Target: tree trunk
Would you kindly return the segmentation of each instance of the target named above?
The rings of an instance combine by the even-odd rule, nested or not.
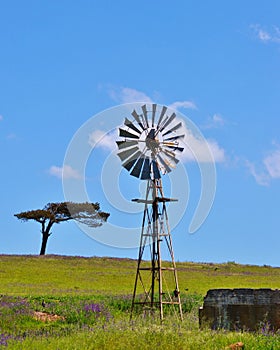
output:
[[[45,255],[47,242],[50,235],[51,235],[50,231],[52,226],[54,222],[55,221],[49,220],[46,226],[46,220],[44,220],[40,223],[42,224],[42,241],[41,246],[40,255]]]
[[[42,241],[41,246],[40,255],[45,255],[46,247],[48,239],[50,235],[46,232],[45,231],[42,235]]]

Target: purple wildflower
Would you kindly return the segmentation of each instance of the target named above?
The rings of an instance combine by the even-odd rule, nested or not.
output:
[[[8,340],[12,338],[12,336],[3,334],[0,334],[0,346],[8,346]]]
[[[101,304],[96,303],[92,303],[90,304],[86,304],[84,307],[84,309],[87,314],[88,315],[93,314],[97,317],[104,317],[107,322],[111,317],[112,317],[108,310]]]
[[[10,310],[14,313],[19,315],[22,314],[28,314],[29,312],[30,306],[28,302],[24,299],[15,298],[7,297],[3,297],[1,301],[0,302],[0,309],[5,310]]]
[[[92,304],[87,304],[84,306],[84,310],[88,313],[92,312],[95,313],[100,313],[102,312],[102,308],[101,308],[100,304],[96,304],[94,303]]]

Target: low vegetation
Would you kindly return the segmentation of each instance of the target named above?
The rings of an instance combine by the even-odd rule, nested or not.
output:
[[[179,276],[184,314],[183,323],[174,315],[167,316],[162,324],[153,315],[135,314],[130,321],[131,294],[136,270],[136,261],[128,259],[70,257],[57,256],[0,256],[1,294],[0,299],[0,348],[7,349],[128,349],[191,349],[196,350],[227,349],[229,345],[240,342],[244,344],[244,349],[280,349],[280,335],[271,332],[264,327],[255,333],[199,330],[198,321],[198,308],[202,305],[203,297],[208,289],[245,287],[252,288],[279,288],[280,269],[267,266],[260,267],[239,265],[232,262],[219,264],[178,263]]]

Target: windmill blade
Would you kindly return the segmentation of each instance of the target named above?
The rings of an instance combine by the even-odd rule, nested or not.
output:
[[[154,127],[155,116],[156,110],[157,105],[156,104],[152,104],[152,127]]]
[[[172,152],[167,150],[161,149],[161,150],[170,160],[176,164],[178,164],[179,161],[175,156],[174,152]]]
[[[123,149],[131,147],[136,145],[139,143],[136,141],[116,141],[117,144],[119,149]]]
[[[159,153],[157,156],[159,159],[161,163],[164,167],[167,173],[171,172],[171,170],[167,163],[166,162],[161,156]]]
[[[164,142],[167,141],[172,141],[184,138],[186,136],[184,135],[177,135],[179,136],[175,136],[165,139]]]
[[[160,129],[160,131],[164,130],[176,117],[176,115],[177,114],[173,113],[164,124]]]
[[[154,179],[159,179],[161,178],[160,173],[159,171],[157,162],[154,160],[152,160],[152,166]]]
[[[123,137],[134,138],[139,139],[139,136],[131,133],[128,131],[120,128],[119,131],[119,136]]]
[[[124,168],[126,168],[129,172],[130,170],[133,166],[139,157],[142,153],[139,151],[138,151],[123,163]]]
[[[158,129],[158,132],[161,131],[162,127],[162,125],[164,125],[167,121],[169,117],[167,115],[163,120],[161,124]]]
[[[145,158],[144,157],[140,157],[137,161],[130,174],[133,176],[137,177],[139,178],[143,163]]]
[[[132,155],[138,150],[138,147],[134,146],[136,147],[134,147],[130,149],[128,149],[118,153],[117,154],[122,161],[124,161]]]
[[[179,150],[177,151],[182,152],[184,151],[184,148],[183,147],[179,147],[170,145],[164,145],[167,147],[174,150],[175,151]]]
[[[159,149],[164,152],[170,156],[173,157],[175,157],[175,153],[172,151],[167,150],[162,148]]]
[[[149,158],[145,158],[143,166],[141,175],[141,179],[146,180],[151,179],[151,169],[150,162]]]
[[[169,130],[162,135],[164,136],[175,131],[181,127],[182,126],[182,122],[179,123]]]
[[[139,116],[135,110],[134,109],[132,113],[131,113],[133,117],[134,117],[138,124],[142,129],[143,130],[145,129],[141,121]]]
[[[146,121],[143,114],[141,114],[139,115],[140,119],[141,121],[142,119],[142,124],[144,128],[144,131],[147,131],[148,127],[147,126]]]
[[[155,138],[155,129],[152,128],[149,132],[147,136],[147,138],[154,140]]]
[[[162,109],[158,122],[157,127],[158,130],[160,126],[163,118],[166,112],[167,108],[166,106],[163,106]]]
[[[144,115],[146,127],[149,128],[148,118],[147,109],[146,105],[144,105],[141,107]]]
[[[141,134],[141,131],[127,118],[125,118],[125,120],[124,124],[129,127],[129,128],[133,130],[139,134]]]

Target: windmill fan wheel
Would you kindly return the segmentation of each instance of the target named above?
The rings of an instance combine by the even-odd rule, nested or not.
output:
[[[123,167],[129,171],[131,175],[143,180],[156,179],[161,178],[161,174],[169,173],[175,167],[179,161],[176,157],[176,153],[183,152],[184,148],[179,144],[184,138],[184,134],[180,133],[180,129],[182,129],[182,122],[176,121],[176,113],[174,112],[170,115],[166,106],[159,107],[155,104],[149,105],[146,104],[141,107],[141,114],[134,110],[131,114],[132,120],[125,118],[124,125],[119,131],[119,136],[123,139],[116,142],[119,150],[118,155],[122,162]]]

